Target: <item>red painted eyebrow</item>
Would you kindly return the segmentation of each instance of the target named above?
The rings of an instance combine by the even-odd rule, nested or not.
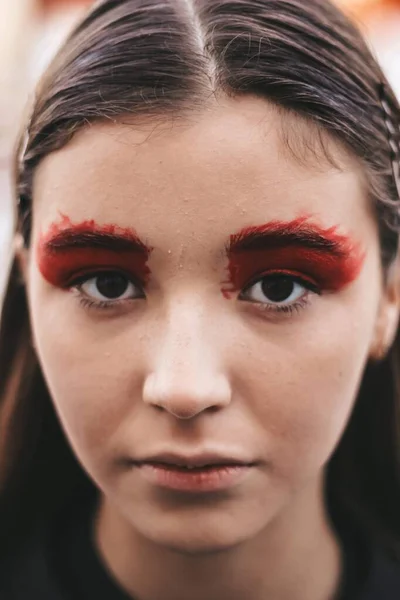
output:
[[[231,236],[227,248],[227,254],[259,250],[283,246],[301,246],[328,252],[338,256],[347,255],[352,245],[348,237],[338,234],[336,225],[325,229],[309,221],[308,217],[302,217],[288,222],[272,221],[263,225],[246,227]],[[131,229],[110,225],[99,226],[92,220],[73,225],[67,217],[62,217],[62,224],[53,224],[47,234],[43,236],[41,242],[50,252],[64,251],[68,249],[89,248],[109,249],[115,251],[130,251],[148,255],[152,250]]]
[[[122,269],[131,274],[142,282],[147,282],[150,272],[147,263],[152,249],[141,240],[133,229],[119,227],[115,225],[97,225],[93,219],[74,224],[68,217],[61,215],[61,220],[52,224],[47,232],[41,235],[37,250],[37,254],[39,269],[44,278],[51,284],[67,290],[78,275],[83,275],[91,271],[103,269]]]
[[[307,277],[315,283],[318,289],[325,291],[338,291],[355,279],[360,271],[365,255],[361,250],[361,245],[345,235],[339,233],[336,226],[324,228],[314,223],[307,217],[300,217],[289,222],[273,221],[263,225],[247,227],[232,235],[227,248],[229,277],[222,290],[225,297],[229,297],[230,293],[238,291],[247,285],[257,276],[274,272],[289,273]]]
[[[47,250],[55,253],[67,251],[68,249],[89,248],[108,249],[114,251],[129,251],[148,255],[151,249],[135,234],[131,231],[113,226],[95,227],[97,226],[85,226],[85,224],[81,224],[76,226],[70,226],[65,229],[58,229],[48,233],[42,241]]]
[[[310,221],[308,217],[302,217],[288,222],[274,221],[258,226],[252,226],[244,228],[231,236],[227,248],[228,255],[238,253],[248,252],[285,246],[304,247],[328,253],[339,257],[348,255],[354,246],[350,238],[337,232],[337,226],[323,228]]]

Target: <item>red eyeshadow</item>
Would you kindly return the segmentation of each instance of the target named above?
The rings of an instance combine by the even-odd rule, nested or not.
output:
[[[274,221],[264,225],[246,228],[231,236],[228,251],[228,265],[229,279],[224,283],[222,291],[225,297],[230,297],[232,293],[240,291],[257,278],[277,273],[288,274],[308,280],[322,291],[339,291],[356,279],[361,270],[365,255],[361,250],[359,244],[355,243],[348,237],[339,233],[336,227],[322,228],[310,222],[306,216],[289,222]]]
[[[37,254],[39,270],[45,279],[53,285],[63,288],[68,288],[74,280],[86,274],[108,270],[118,270],[123,271],[135,278],[141,283],[147,283],[150,273],[147,263],[151,249],[143,243],[132,229],[119,227],[115,225],[97,225],[94,220],[86,220],[74,225],[67,216],[62,216],[60,221],[51,225],[47,233],[42,235],[39,241]]]

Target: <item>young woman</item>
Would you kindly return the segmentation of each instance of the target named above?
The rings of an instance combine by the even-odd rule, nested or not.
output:
[[[382,72],[355,28],[326,0],[107,0],[100,2],[70,36],[38,88],[30,121],[23,134],[16,165],[17,228],[16,252],[3,309],[0,349],[1,411],[0,598],[5,599],[188,600],[392,600],[400,598],[399,341],[397,335],[400,305],[398,256],[400,108]]]

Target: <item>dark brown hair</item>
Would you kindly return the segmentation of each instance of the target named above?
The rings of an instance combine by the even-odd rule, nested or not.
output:
[[[234,96],[254,94],[277,106],[279,110],[304,121],[324,146],[324,137],[333,138],[357,158],[363,170],[369,194],[379,226],[384,273],[393,263],[397,255],[399,223],[399,200],[394,178],[391,152],[400,117],[400,107],[379,66],[354,25],[328,0],[106,0],[99,2],[71,34],[39,84],[30,120],[24,129],[16,159],[17,232],[21,233],[28,248],[30,239],[33,181],[36,167],[45,156],[68,143],[75,132],[99,120],[115,120],[127,114],[152,119],[166,119],[203,108],[214,94]],[[57,419],[45,381],[32,344],[27,298],[16,260],[11,269],[3,309],[0,334],[1,461],[0,538],[18,544],[37,518],[56,509],[66,496],[93,486],[74,458]],[[400,337],[381,363],[367,366],[351,419],[329,465],[328,487],[341,505],[352,512],[366,530],[390,552],[400,553],[399,400]],[[391,126],[388,130],[381,99],[390,108]]]

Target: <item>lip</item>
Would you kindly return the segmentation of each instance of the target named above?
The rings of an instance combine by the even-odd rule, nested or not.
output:
[[[135,464],[150,463],[159,463],[172,466],[193,468],[204,467],[215,465],[222,466],[249,466],[255,463],[253,461],[241,458],[234,454],[222,454],[211,452],[204,452],[193,454],[186,454],[174,452],[162,452],[134,460]]]
[[[220,454],[206,452],[188,455],[188,454],[165,452],[152,455],[143,459],[133,461],[133,465],[146,482],[161,488],[188,493],[207,493],[230,489],[242,482],[256,464],[254,461],[245,460],[234,455]]]

